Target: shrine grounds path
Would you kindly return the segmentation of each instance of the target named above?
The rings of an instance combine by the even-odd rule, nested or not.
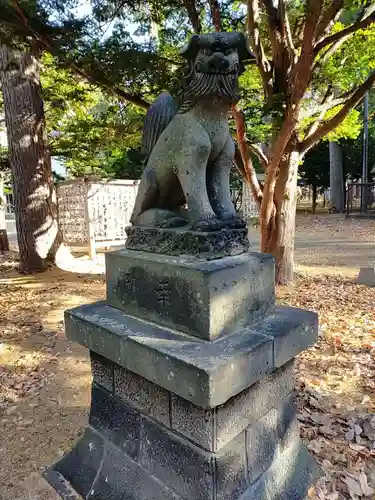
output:
[[[355,280],[360,266],[375,264],[375,220],[346,219],[336,215],[313,216],[300,214],[297,218],[296,233],[297,278],[295,285],[277,290],[279,302],[315,310],[320,314],[321,333],[318,344],[299,358],[296,364],[302,437],[327,474],[317,486],[322,496],[338,500],[348,499],[350,491],[362,491],[360,498],[374,499],[375,479],[375,419],[371,420],[375,411],[375,290],[356,285]],[[86,350],[64,339],[63,314],[64,309],[104,298],[103,254],[93,263],[82,257],[74,263],[67,263],[66,270],[54,269],[39,275],[29,277],[18,275],[15,269],[17,253],[11,252],[0,257],[0,500],[57,500],[57,496],[40,477],[40,472],[71,448],[86,424],[90,398],[90,372]],[[249,235],[255,251],[258,247],[259,236],[256,228],[250,228]]]

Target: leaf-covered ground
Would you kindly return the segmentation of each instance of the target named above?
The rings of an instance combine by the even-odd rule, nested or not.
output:
[[[311,494],[314,499],[375,499],[375,289],[356,285],[354,279],[360,265],[368,265],[375,258],[375,222],[339,219],[334,217],[302,217],[298,218],[296,255],[299,273],[295,286],[278,290],[278,301],[318,311],[320,318],[320,336],[317,345],[300,356],[296,363],[299,414],[302,437],[323,468],[325,475]],[[104,281],[102,277],[55,270],[33,277],[20,276],[15,271],[16,253],[10,253],[0,258],[0,500],[50,500],[58,498],[40,478],[40,471],[71,447],[86,423],[90,396],[90,373],[86,350],[67,341],[63,334],[63,311],[67,308],[104,297]],[[102,269],[102,258],[89,269],[86,261],[77,265],[79,272]],[[256,242],[256,233],[251,238]]]

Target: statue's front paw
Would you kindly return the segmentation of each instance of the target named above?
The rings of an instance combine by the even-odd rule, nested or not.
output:
[[[208,232],[219,231],[222,227],[223,226],[222,222],[215,218],[211,218],[213,219],[207,219],[198,221],[194,224],[193,224],[191,229],[195,231],[204,232]]]

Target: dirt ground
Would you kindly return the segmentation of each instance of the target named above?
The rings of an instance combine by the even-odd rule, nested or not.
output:
[[[316,346],[300,356],[296,364],[297,370],[301,432],[303,438],[324,469],[325,474],[312,498],[334,500],[364,498],[375,499],[375,290],[356,285],[354,279],[360,266],[375,262],[375,220],[348,220],[335,216],[298,216],[296,232],[296,256],[298,275],[295,286],[278,290],[278,301],[315,310],[320,314],[320,339]],[[86,350],[65,340],[63,329],[63,312],[67,308],[104,298],[104,277],[98,274],[104,272],[103,255],[94,264],[82,259],[67,267],[75,272],[53,270],[31,277],[20,276],[15,269],[16,254],[11,252],[0,258],[0,500],[50,500],[58,498],[40,477],[41,471],[70,449],[86,424],[90,398],[90,372]],[[257,232],[252,230],[249,236],[257,249]]]

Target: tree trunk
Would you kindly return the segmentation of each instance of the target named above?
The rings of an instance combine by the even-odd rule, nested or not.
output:
[[[338,143],[334,142],[329,142],[330,166],[330,201],[331,207],[335,212],[342,213],[345,211],[344,194],[343,169],[342,152],[341,147]]]
[[[0,61],[1,79],[8,141],[9,157],[12,173],[13,189],[17,234],[20,258],[20,272],[32,273],[44,270],[48,261],[53,260],[62,240],[58,230],[56,198],[51,167],[51,160],[46,138],[43,103],[41,93],[38,62],[32,54],[15,52],[1,44],[0,49]]]
[[[301,157],[298,152],[294,151],[287,155],[280,164],[279,173],[276,183],[274,198],[274,203],[275,209],[266,229],[264,226],[264,221],[260,220],[262,232],[261,251],[265,253],[270,253],[275,257],[276,263],[276,283],[283,285],[293,282],[294,276],[294,250],[295,222],[297,202],[297,179],[298,167]]]
[[[4,173],[0,171],[0,230],[5,230],[6,228],[6,217],[5,219],[6,203],[4,189]]]
[[[315,216],[316,213],[317,199],[317,187],[316,185],[312,185],[312,212]]]

